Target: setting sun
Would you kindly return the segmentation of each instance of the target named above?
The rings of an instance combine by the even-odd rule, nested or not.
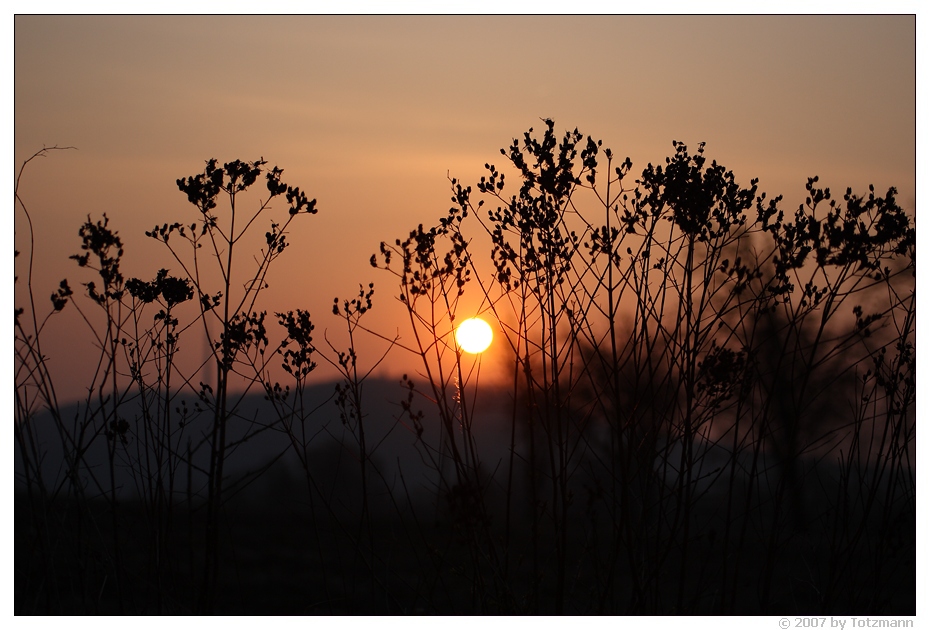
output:
[[[479,318],[471,318],[462,322],[457,329],[455,334],[456,340],[459,345],[465,352],[475,354],[485,351],[491,343],[493,336],[492,330],[488,323]]]

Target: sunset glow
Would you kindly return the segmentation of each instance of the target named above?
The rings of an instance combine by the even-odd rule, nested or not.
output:
[[[179,273],[178,263],[143,233],[158,224],[196,220],[173,182],[202,170],[205,160],[265,159],[318,202],[319,213],[289,226],[289,248],[267,277],[260,308],[271,314],[301,307],[325,324],[333,299],[370,280],[387,292],[390,282],[369,267],[370,255],[419,224],[431,225],[447,207],[450,176],[472,186],[484,173],[485,162],[506,169],[500,149],[548,116],[557,121],[558,135],[576,126],[634,162],[630,182],[647,164],[664,160],[673,140],[708,143],[708,151],[745,181],[756,176],[769,196],[784,194],[786,207],[803,202],[805,178],[815,174],[835,189],[896,186],[904,203],[914,206],[914,20],[891,16],[446,16],[262,16],[18,16],[16,20],[14,157],[17,166],[43,146],[78,147],[32,163],[18,190],[30,210],[37,241],[33,286],[45,288],[68,278],[75,287],[88,279],[68,256],[78,251],[77,230],[88,215],[105,212],[127,247],[121,270],[126,277],[153,275],[150,266]],[[56,393],[65,400],[82,399],[86,386],[77,375],[93,368],[93,349],[72,333],[85,322],[69,307],[45,331],[54,369],[63,373]],[[536,78],[510,43],[514,32],[532,32],[543,41],[566,39],[566,48],[585,48],[593,62],[579,65],[570,56],[551,55],[550,76],[572,77],[573,90]],[[216,73],[201,73],[196,63],[233,44],[264,53],[237,58],[237,84]],[[376,306],[383,337],[407,326],[402,307],[383,299]],[[712,68],[724,68],[735,77],[750,77],[763,92],[722,90]],[[407,353],[391,352],[380,368],[394,376],[417,368]],[[610,60],[651,58],[650,67],[630,63],[622,79],[604,80],[617,70]],[[379,337],[358,339],[364,354],[379,355],[387,349]],[[813,63],[821,80],[812,92],[806,76],[794,70]],[[885,88],[861,93],[861,76],[880,77]],[[311,377],[320,382],[337,376],[325,361]],[[706,45],[701,58],[688,53],[695,32]],[[15,250],[29,250],[27,230],[16,229]],[[204,358],[188,349],[177,358],[194,366]],[[17,304],[27,301],[23,280],[15,286]],[[67,188],[67,204],[62,199],[53,181]],[[298,299],[291,289],[313,283]],[[242,204],[259,204],[245,194]]]
[[[918,173],[923,172],[924,24],[915,3],[882,5],[882,14],[833,15],[804,4],[809,14],[610,15],[571,4],[584,14],[485,14],[313,15],[58,15],[14,10],[11,229],[6,231],[13,359],[7,410],[15,439],[8,539],[13,545],[14,615],[407,617],[596,618],[605,627],[678,627],[701,615],[723,629],[759,626],[757,615],[778,615],[781,627],[825,628],[825,613],[879,614],[893,627],[912,626],[927,572],[918,537],[928,467],[916,468],[919,397],[916,288]],[[831,617],[835,628],[867,618]]]
[[[489,347],[493,337],[493,333],[489,324],[480,318],[471,318],[462,322],[458,327],[456,331],[456,341],[463,351],[473,354],[478,354],[485,351]]]

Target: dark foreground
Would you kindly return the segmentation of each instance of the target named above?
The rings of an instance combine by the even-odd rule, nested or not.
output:
[[[194,614],[208,610],[220,614],[303,615],[326,614],[777,614],[916,615],[914,515],[882,515],[864,520],[810,503],[808,523],[784,526],[776,537],[758,526],[773,516],[761,510],[752,518],[726,520],[726,497],[703,496],[691,515],[687,547],[656,532],[642,532],[640,549],[601,542],[614,540],[610,516],[585,509],[582,500],[566,530],[565,557],[558,558],[548,525],[512,510],[508,529],[503,504],[486,531],[497,540],[485,546],[466,518],[423,496],[416,508],[386,499],[369,504],[370,519],[359,518],[364,509],[345,495],[333,501],[334,508],[312,510],[301,482],[282,468],[226,504],[218,540],[219,566],[216,594],[212,606],[203,599],[204,510],[174,505],[165,538],[156,542],[153,525],[140,502],[119,501],[116,521],[109,503],[101,500],[78,503],[60,499],[45,511],[18,492],[15,510],[15,614]],[[476,557],[475,549],[491,549],[498,557]],[[843,519],[866,524],[852,529],[843,525]],[[640,566],[640,575],[630,575],[629,566]]]

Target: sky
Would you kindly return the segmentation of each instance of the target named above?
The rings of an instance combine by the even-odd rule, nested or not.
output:
[[[633,173],[672,154],[671,141],[707,142],[706,154],[733,170],[741,185],[758,176],[761,190],[785,196],[784,208],[793,209],[803,198],[808,176],[835,190],[897,187],[901,205],[913,212],[916,205],[916,19],[913,15],[723,16],[18,16],[14,17],[14,168],[43,147],[77,147],[30,163],[18,189],[32,217],[35,233],[34,288],[41,305],[64,277],[76,291],[89,279],[68,256],[79,252],[78,228],[89,214],[96,221],[104,212],[125,243],[124,275],[150,279],[161,266],[177,272],[163,246],[142,236],[156,224],[195,221],[198,214],[177,189],[176,179],[201,172],[205,160],[263,159],[284,169],[284,179],[317,199],[319,214],[305,217],[289,231],[290,246],[273,270],[262,307],[272,312],[302,308],[312,313],[319,334],[340,343],[340,322],[330,314],[334,297],[354,298],[360,284],[376,283],[375,309],[367,323],[386,335],[410,339],[393,277],[368,265],[380,242],[402,238],[418,224],[432,225],[450,208],[450,176],[474,185],[488,162],[502,165],[501,149],[546,118],[554,119],[558,135],[576,127],[634,163]],[[84,322],[68,307],[43,331],[62,399],[80,398],[93,350]],[[375,373],[392,377],[411,368],[399,353],[392,353]],[[24,252],[30,247],[21,211],[17,206],[15,248]],[[22,260],[17,262],[16,305],[25,300]],[[379,356],[377,341],[362,340],[369,365]]]

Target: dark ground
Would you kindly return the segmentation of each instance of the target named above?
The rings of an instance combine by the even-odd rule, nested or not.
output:
[[[218,587],[212,612],[231,615],[398,614],[641,614],[916,615],[916,519],[912,500],[875,495],[867,517],[863,516],[866,481],[841,485],[839,471],[826,460],[801,472],[802,502],[773,489],[777,475],[715,480],[712,485],[697,486],[684,529],[672,479],[645,517],[632,502],[631,512],[603,497],[597,471],[582,461],[573,473],[564,537],[555,535],[551,486],[539,485],[535,507],[527,476],[514,475],[509,513],[505,487],[491,484],[485,489],[486,523],[464,492],[453,502],[435,490],[436,474],[416,450],[410,431],[392,429],[396,405],[372,408],[372,418],[386,418],[382,435],[370,427],[380,445],[372,461],[386,476],[371,475],[369,520],[364,519],[359,464],[335,430],[343,427],[337,417],[326,417],[331,435],[312,451],[312,471],[319,491],[309,494],[304,473],[293,458],[281,461],[225,503],[220,519]],[[180,491],[162,540],[155,539],[155,520],[135,493],[126,490],[117,497],[116,521],[111,501],[101,498],[38,500],[20,482],[15,497],[14,609],[16,614],[195,614],[209,611],[202,606],[206,508]],[[487,478],[506,479],[507,424],[491,416],[477,430]],[[228,488],[272,454],[287,451],[287,439],[267,431],[231,456]],[[38,437],[47,447],[43,477],[62,480],[54,449],[57,437],[37,420]],[[374,400],[398,400],[396,385],[384,384],[371,395]],[[725,464],[728,453],[702,453],[709,468]],[[103,470],[105,458],[88,452],[88,466]],[[133,488],[133,475],[124,471],[123,488]],[[17,480],[22,482],[21,461],[17,461]]]
[[[506,566],[507,575],[493,575],[487,558],[473,557],[466,528],[451,526],[448,512],[433,509],[401,510],[405,517],[373,514],[370,531],[342,510],[342,524],[333,522],[333,513],[312,515],[299,481],[279,472],[274,485],[230,502],[224,511],[218,588],[214,612],[233,615],[566,613],[571,614],[685,614],[916,615],[915,527],[907,519],[883,530],[877,518],[862,534],[856,553],[847,557],[829,550],[832,532],[826,519],[814,520],[810,527],[784,536],[775,543],[755,533],[750,522],[742,550],[736,545],[739,520],[733,522],[730,544],[724,550],[725,504],[705,503],[693,513],[692,537],[682,581],[680,544],[667,542],[641,554],[659,561],[643,569],[643,596],[636,598],[626,552],[596,539],[608,540],[610,521],[580,513],[570,527],[563,608],[559,610],[555,542],[544,522],[539,529],[537,565],[533,563],[530,519],[514,516],[508,545],[502,523],[493,523],[496,553],[511,553],[496,566]],[[203,509],[177,508],[159,579],[153,563],[151,526],[141,504],[126,500],[119,503],[119,559],[115,555],[110,504],[104,501],[89,502],[83,515],[74,503],[60,501],[46,515],[42,536],[37,535],[39,521],[23,494],[17,494],[15,512],[15,614],[197,614],[203,562]],[[683,607],[678,609],[678,586],[682,585]],[[611,575],[609,558],[618,558]],[[43,550],[40,538],[51,543]]]

